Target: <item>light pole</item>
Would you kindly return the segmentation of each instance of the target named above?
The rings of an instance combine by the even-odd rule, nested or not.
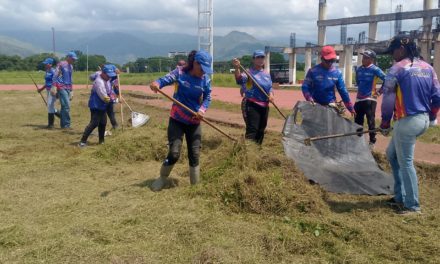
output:
[[[86,81],[87,79],[86,83],[86,87],[88,90],[89,80],[88,75],[89,71],[88,73],[89,63],[89,57],[88,44],[86,47]]]
[[[53,52],[54,57],[55,55],[55,31],[54,27],[50,28],[52,29],[52,38]]]

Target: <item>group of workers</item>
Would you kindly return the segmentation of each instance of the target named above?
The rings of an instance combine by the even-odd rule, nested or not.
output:
[[[432,66],[420,59],[416,43],[413,38],[407,35],[398,35],[391,42],[386,52],[392,56],[395,62],[386,75],[375,63],[376,53],[372,50],[363,51],[362,65],[356,69],[356,83],[358,90],[355,103],[351,101],[340,70],[335,65],[338,56],[332,46],[324,46],[321,51],[321,63],[308,70],[302,88],[302,92],[306,101],[332,107],[336,105],[335,87],[339,93],[346,108],[354,118],[355,122],[363,127],[365,116],[370,132],[369,141],[371,149],[376,142],[375,123],[375,113],[378,96],[383,96],[382,109],[382,119],[379,130],[385,136],[391,131],[391,119],[394,119],[394,128],[392,137],[386,153],[392,168],[395,184],[394,189],[395,195],[389,202],[392,206],[397,206],[399,214],[420,214],[417,177],[413,162],[415,139],[437,123],[437,113],[440,107],[440,84]],[[212,58],[205,50],[189,52],[187,61],[180,62],[175,70],[151,83],[150,88],[155,92],[169,85],[174,85],[174,98],[196,113],[195,115],[184,108],[174,103],[171,108],[167,131],[169,147],[167,155],[160,169],[160,176],[152,184],[151,189],[158,192],[165,187],[167,179],[180,156],[184,135],[187,143],[188,153],[190,182],[195,185],[200,179],[199,161],[202,135],[200,123],[211,102],[211,90]],[[269,103],[275,103],[275,98],[270,75],[264,68],[265,52],[256,49],[252,57],[252,65],[248,71],[240,72],[241,65],[239,59],[233,59],[232,63],[235,69],[235,80],[240,87],[240,93],[243,98],[242,109],[246,125],[245,138],[262,145],[269,114]],[[94,128],[98,127],[99,142],[103,144],[108,105],[115,101],[114,86],[118,71],[114,65],[105,65],[94,76],[94,82],[89,101],[91,120],[85,130],[80,143],[81,148],[86,146],[88,137]],[[58,94],[61,104],[61,128],[70,128],[69,106],[72,95],[72,64],[77,56],[72,52],[67,55],[67,59],[52,69],[53,60],[49,58],[44,61],[46,65],[46,84],[42,89],[47,88],[49,121],[49,127],[53,127],[53,122],[56,111],[54,107],[55,94]],[[380,89],[376,89],[379,78],[384,83]]]

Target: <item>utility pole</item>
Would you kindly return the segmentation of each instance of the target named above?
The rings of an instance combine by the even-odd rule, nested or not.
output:
[[[86,83],[86,87],[88,90],[89,82],[89,57],[88,44],[86,47],[86,81],[87,79]]]
[[[52,40],[53,52],[54,57],[55,55],[55,31],[54,27],[50,28],[52,29]]]

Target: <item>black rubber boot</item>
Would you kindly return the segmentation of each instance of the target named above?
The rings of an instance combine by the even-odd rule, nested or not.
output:
[[[61,116],[60,112],[56,109],[54,114],[57,118],[61,118]]]
[[[54,127],[54,123],[55,115],[54,113],[48,113],[48,124],[47,128],[50,129],[52,129]]]

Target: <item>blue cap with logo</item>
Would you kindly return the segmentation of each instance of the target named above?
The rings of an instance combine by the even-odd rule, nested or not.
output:
[[[264,51],[260,50],[255,50],[253,54],[253,58],[260,57],[265,57],[265,55]]]
[[[211,68],[212,60],[212,58],[210,54],[204,50],[199,50],[195,55],[194,59],[200,64],[202,69],[205,74],[212,74],[213,72]]]
[[[69,57],[75,60],[79,59],[78,58],[75,52],[73,51],[71,51],[67,53],[66,57]]]
[[[45,65],[53,65],[54,63],[54,59],[52,58],[46,58],[42,63]]]
[[[116,70],[116,66],[115,66],[111,64],[107,64],[103,66],[102,71],[103,72],[110,77],[110,78],[115,77],[117,76],[115,70]]]

